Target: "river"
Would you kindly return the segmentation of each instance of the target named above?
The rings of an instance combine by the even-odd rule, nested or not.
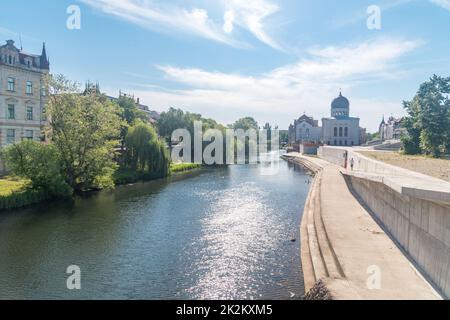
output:
[[[278,172],[274,175],[261,175],[260,165],[233,166],[219,169],[206,169],[149,183],[120,187],[113,191],[104,191],[85,198],[78,198],[73,201],[55,202],[15,211],[0,213],[0,299],[299,299],[303,293],[303,284],[300,257],[300,243],[299,228],[302,210],[308,193],[310,176],[301,168],[279,159]],[[71,265],[78,265],[81,271],[81,290],[68,290],[66,268]]]

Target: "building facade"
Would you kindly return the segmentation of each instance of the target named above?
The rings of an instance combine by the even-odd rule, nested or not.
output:
[[[325,145],[342,146],[357,146],[361,144],[361,129],[359,125],[361,119],[350,116],[350,101],[340,93],[338,97],[334,99],[331,105],[331,118],[322,118],[323,128],[323,141]]]
[[[406,129],[402,128],[402,124],[403,118],[394,118],[395,117],[391,116],[386,123],[384,116],[383,118],[379,128],[379,132],[380,138],[381,141],[392,140],[398,140],[401,138],[402,134],[406,133]]]
[[[0,147],[19,142],[25,139],[39,141],[43,138],[42,129],[46,125],[45,116],[45,107],[47,100],[44,88],[44,78],[49,72],[50,66],[44,43],[41,55],[26,54],[23,50],[16,47],[13,40],[8,40],[5,45],[0,46]]]
[[[318,126],[318,121],[305,114],[296,120],[291,125],[289,129],[289,144],[312,142],[317,144],[321,142],[322,136],[322,128]]]
[[[318,127],[318,121],[305,115],[301,117],[292,124],[289,129],[289,144],[311,143],[322,144],[337,146],[357,146],[365,142],[365,130],[359,126],[360,119],[355,117],[350,116],[350,101],[340,93],[338,97],[333,100],[331,106],[331,117],[322,119],[322,127]]]

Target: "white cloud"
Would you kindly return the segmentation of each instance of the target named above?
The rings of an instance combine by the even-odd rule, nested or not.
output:
[[[230,10],[229,10],[225,12],[224,17],[224,23],[223,28],[226,33],[230,33],[233,31],[234,27],[234,11]]]
[[[248,76],[237,74],[209,71],[193,68],[179,68],[172,66],[157,66],[169,80],[179,84],[182,88],[176,90],[172,89],[158,90],[151,89],[141,90],[138,94],[157,107],[164,108],[171,106],[187,108],[218,119],[226,123],[240,115],[254,114],[257,118],[269,120],[280,119],[278,124],[285,126],[296,116],[306,111],[317,118],[329,115],[329,105],[332,98],[336,96],[340,86],[352,100],[352,113],[362,117],[362,122],[371,129],[375,128],[379,119],[375,115],[377,111],[387,114],[402,111],[401,101],[369,101],[350,96],[355,86],[365,83],[400,77],[402,72],[395,67],[396,59],[420,46],[422,42],[394,39],[377,39],[377,40],[341,47],[313,48],[309,50],[309,56],[295,64],[283,66],[267,73],[256,76]]]
[[[445,9],[450,11],[450,0],[429,0],[430,2],[435,4]]]
[[[281,46],[266,33],[263,23],[265,19],[279,11],[278,5],[266,0],[227,0],[225,2],[227,7],[229,7],[235,14],[235,23],[246,29],[262,42],[276,49],[281,50]]]
[[[194,35],[236,47],[247,47],[249,46],[231,36],[236,26],[246,29],[258,39],[264,43],[276,49],[282,49],[265,31],[263,23],[264,19],[278,11],[278,7],[267,0],[233,0],[224,2],[221,0],[219,4],[225,14],[216,20],[212,19],[205,8],[186,8],[169,4],[163,1],[133,0],[80,0],[84,3],[107,14],[115,16],[140,26],[160,32],[185,33]]]

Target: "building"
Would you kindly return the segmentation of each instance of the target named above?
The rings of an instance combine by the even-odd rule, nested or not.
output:
[[[350,101],[340,93],[338,97],[333,100],[331,106],[331,117],[322,119],[322,127],[319,128],[318,121],[304,114],[289,127],[289,143],[292,145],[296,144],[311,143],[339,146],[356,146],[365,142],[365,137],[366,129],[359,127],[360,119],[350,116]]]
[[[381,124],[380,122],[379,131],[380,139],[381,141],[392,140],[399,140],[401,137],[406,131],[402,126],[403,118],[393,118],[395,117],[391,116],[386,123],[385,120],[384,115]]]
[[[320,143],[322,139],[322,128],[318,124],[318,120],[314,120],[313,117],[310,117],[305,114],[295,121],[289,128],[289,143],[292,144],[306,143],[306,142]]]
[[[0,147],[27,139],[31,140],[40,141],[43,137],[42,130],[46,123],[44,114],[46,102],[46,94],[44,89],[44,77],[49,73],[50,65],[46,52],[45,43],[43,46],[41,55],[37,55],[25,53],[22,49],[17,48],[13,40],[8,40],[5,45],[0,46]]]
[[[356,146],[361,144],[361,129],[359,125],[361,119],[350,116],[350,101],[340,93],[338,97],[334,99],[331,105],[331,118],[322,118],[323,132],[323,141],[325,145],[342,146]]]

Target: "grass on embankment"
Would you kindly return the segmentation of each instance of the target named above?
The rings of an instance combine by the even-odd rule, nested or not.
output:
[[[188,163],[184,163],[174,164],[172,163],[170,167],[170,172],[173,173],[179,173],[194,170],[199,169],[203,166],[200,164]]]
[[[359,153],[385,163],[418,172],[424,174],[450,182],[450,160],[445,158],[438,159],[419,155],[407,155],[397,152],[383,152],[361,151]]]
[[[12,177],[7,177],[0,180],[0,210],[14,209],[24,207],[33,204],[41,202],[47,199],[49,197],[43,191],[30,189],[30,182],[26,180]],[[114,180],[116,185],[124,185],[139,182],[144,182],[163,178],[161,175],[136,171],[128,169],[119,169],[114,175]],[[170,169],[170,173],[179,173],[188,172],[192,170],[200,169],[202,167],[200,164],[184,163],[179,164],[171,164]]]
[[[116,185],[125,185],[134,183],[139,182],[145,182],[162,178],[165,178],[162,176],[157,174],[137,171],[130,169],[119,168],[114,175],[114,181]],[[187,172],[198,169],[199,169],[203,166],[199,164],[187,163],[182,163],[178,164],[170,164],[170,174],[173,174]]]
[[[38,190],[33,190],[29,188],[29,181],[21,179],[8,177],[6,178],[0,179],[0,210],[19,208],[32,204],[40,202],[47,198],[46,194]]]

